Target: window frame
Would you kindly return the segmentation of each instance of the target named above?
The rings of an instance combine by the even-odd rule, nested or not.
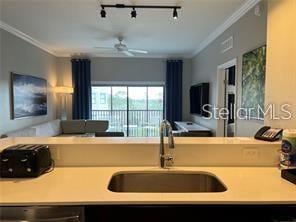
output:
[[[162,119],[165,119],[166,113],[166,106],[165,108],[166,100],[165,102],[166,96],[166,90],[165,83],[163,82],[159,82],[155,83],[151,82],[147,83],[139,82],[130,82],[125,84],[124,82],[120,83],[110,82],[111,83],[105,82],[92,82],[91,87],[91,96],[92,94],[92,88],[95,87],[110,87],[111,96],[110,101],[110,110],[109,110],[112,114],[112,111],[119,111],[117,110],[113,110],[113,87],[126,87],[127,89],[127,98],[126,96],[127,102],[127,110],[126,108],[127,114],[127,135],[125,136],[129,137],[129,111],[134,111],[129,109],[129,87],[145,87],[147,91],[146,96],[146,109],[142,111],[149,111],[148,92],[148,87],[162,87],[163,89],[163,110],[162,108],[163,114]]]

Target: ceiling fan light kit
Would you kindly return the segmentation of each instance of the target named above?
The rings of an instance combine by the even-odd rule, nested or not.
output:
[[[136,8],[147,9],[173,9],[173,17],[174,19],[178,19],[178,9],[181,9],[181,6],[169,6],[151,5],[132,5],[118,4],[112,5],[102,4],[101,7],[101,18],[106,18],[106,13],[105,8],[115,8],[119,9],[130,8],[132,9],[131,14],[131,18],[135,19],[137,16]]]
[[[123,37],[119,37],[118,39],[119,43],[115,44],[114,47],[95,47],[95,48],[106,51],[106,50],[112,52],[122,53],[127,56],[132,57],[134,56],[134,53],[141,54],[147,54],[148,52],[148,51],[136,49],[131,49],[126,46],[128,45],[123,44]]]

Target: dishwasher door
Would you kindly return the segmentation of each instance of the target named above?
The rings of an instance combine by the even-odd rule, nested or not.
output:
[[[37,207],[0,207],[0,222],[84,222],[84,207],[68,207],[60,206],[62,207],[50,206],[39,206]]]

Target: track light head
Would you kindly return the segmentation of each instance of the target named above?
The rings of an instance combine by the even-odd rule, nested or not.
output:
[[[137,13],[134,7],[131,12],[131,18],[136,18],[137,17]]]
[[[176,21],[178,19],[178,15],[177,8],[174,8],[173,15],[173,17]]]
[[[101,14],[101,18],[106,18],[106,12],[103,6],[100,13]]]

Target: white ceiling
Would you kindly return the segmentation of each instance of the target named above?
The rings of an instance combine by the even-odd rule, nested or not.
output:
[[[107,13],[107,19],[100,18],[98,9],[99,1],[91,0],[0,0],[1,4],[1,10],[0,17],[1,21],[26,34],[44,45],[56,54],[62,56],[67,56],[78,53],[86,53],[95,56],[109,56],[99,52],[93,47],[98,46],[113,46],[117,41],[117,36],[122,36],[125,38],[124,42],[131,48],[136,49],[149,50],[149,56],[155,57],[172,56],[187,56],[192,55],[209,36],[230,17],[248,1],[246,0],[104,0],[99,2],[106,4],[113,4],[120,3],[131,4],[164,5],[179,5],[183,7],[179,12],[179,18],[177,21],[172,19],[172,10],[160,10],[148,9],[144,10],[138,9],[138,16],[136,20],[130,18],[130,10],[126,9],[106,9]]]

